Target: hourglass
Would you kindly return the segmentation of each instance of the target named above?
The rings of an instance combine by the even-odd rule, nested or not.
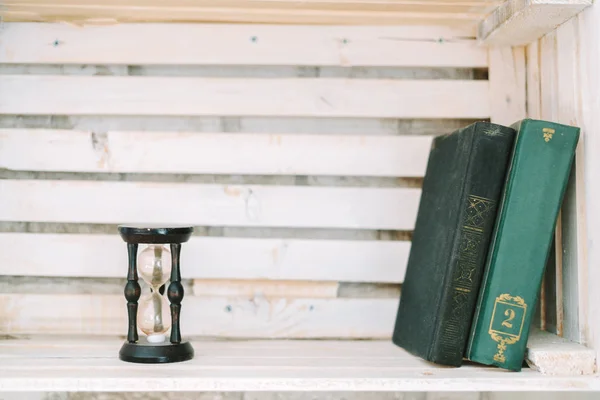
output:
[[[122,225],[118,228],[121,236],[127,244],[129,262],[127,280],[124,293],[127,301],[128,319],[128,331],[127,340],[119,351],[120,360],[139,363],[163,363],[189,360],[195,355],[190,342],[182,342],[179,323],[181,304],[184,294],[180,271],[180,259],[181,243],[188,241],[193,231],[193,227],[162,227],[128,226]],[[147,294],[141,295],[142,290],[138,281],[139,275],[149,288]],[[167,281],[170,281],[167,291],[168,302],[164,294]],[[138,246],[141,244],[146,246],[138,253]],[[144,335],[140,338],[138,332],[138,328]],[[170,248],[164,246],[168,244]]]

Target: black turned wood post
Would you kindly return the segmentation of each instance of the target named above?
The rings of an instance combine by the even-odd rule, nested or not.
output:
[[[125,287],[124,294],[127,301],[128,317],[128,332],[127,339],[129,343],[134,343],[138,341],[137,322],[138,301],[141,295],[141,288],[138,282],[137,265],[137,257],[138,243],[127,243],[128,255],[128,268],[127,283]]]
[[[171,328],[170,343],[177,344],[181,342],[180,323],[180,315],[181,305],[184,295],[184,289],[181,283],[180,262],[181,243],[172,243],[170,244],[172,260],[172,266],[170,282],[167,293],[168,298],[171,303],[170,307],[171,311],[172,326]]]

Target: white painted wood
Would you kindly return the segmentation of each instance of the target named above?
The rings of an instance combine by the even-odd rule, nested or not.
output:
[[[298,298],[337,298],[338,286],[337,282],[288,281],[248,280],[237,280],[239,279],[221,280],[194,279],[193,284],[193,293],[197,296],[225,296],[230,297],[234,296],[243,298],[264,297],[269,298],[273,297]]]
[[[431,143],[431,136],[393,136],[282,134],[161,132],[101,132],[69,130],[21,129],[0,129],[0,168],[29,171],[164,173],[286,175],[388,176],[419,177],[424,175]]]
[[[583,267],[579,276],[580,280],[580,317],[582,340],[598,352],[600,348],[600,293],[597,289],[600,279],[600,271],[597,266],[600,265],[600,250],[593,243],[600,243],[600,209],[598,205],[600,201],[600,159],[597,154],[600,147],[600,116],[597,111],[600,107],[600,77],[597,72],[600,68],[600,43],[597,39],[600,35],[600,7],[598,3],[578,16],[578,26],[579,70],[580,86],[578,92],[580,96],[582,109],[580,123],[584,139],[584,146],[577,150],[584,154],[578,161],[583,163],[575,167],[583,174],[582,180],[585,188],[584,199],[578,203],[578,213],[585,215],[587,223],[581,237],[585,237],[583,244],[583,258],[578,261]]]
[[[489,50],[489,57],[490,61],[489,74],[491,121],[495,123],[506,125],[510,125],[526,117],[526,80],[525,51],[524,47],[505,47],[501,48],[493,48]]]
[[[136,77],[102,76],[97,77],[75,76],[35,76],[5,75],[0,77],[0,114],[117,115],[208,115],[239,116],[243,115],[266,116],[361,117],[418,118],[489,118],[488,86],[486,81],[435,80],[335,79],[275,79]]]
[[[527,118],[540,119],[541,113],[541,102],[540,93],[541,89],[540,70],[539,47],[537,40],[526,47],[526,79],[527,97],[526,101],[527,107]]]
[[[525,50],[526,54],[526,94],[527,118],[537,119],[541,119],[541,98],[540,61],[538,40],[527,46]],[[546,330],[547,326],[547,300],[548,294],[546,288],[546,272],[542,279],[542,284],[540,290],[537,308],[539,311],[539,324],[537,324],[541,330]]]
[[[596,353],[594,350],[546,332],[530,332],[530,338],[528,342],[528,349],[526,357],[526,361],[530,367],[544,374],[551,375],[593,375],[596,371]]]
[[[195,336],[238,338],[390,338],[398,305],[398,299],[356,299],[270,298],[258,295],[249,299],[237,296],[225,297],[200,297],[187,295],[182,303],[181,326],[183,336]],[[126,299],[121,295],[72,295],[0,294],[0,313],[3,317],[0,326],[0,334],[13,335],[17,334],[122,335],[126,333],[127,319]]]
[[[525,45],[534,41],[552,31],[558,26],[570,19],[592,4],[592,0],[508,0],[501,5],[485,19],[480,24],[478,30],[478,38],[487,45],[500,46],[510,46]]]
[[[211,391],[480,391],[540,391],[557,390],[582,391],[599,390],[600,384],[596,377],[584,376],[548,376],[527,368],[516,374],[488,367],[466,365],[461,368],[444,368],[425,362],[387,341],[193,341],[196,357],[188,362],[163,365],[159,368],[122,362],[117,359],[117,352],[123,341],[111,339],[82,340],[77,338],[60,339],[49,342],[45,340],[14,340],[0,341],[0,350],[9,356],[0,365],[0,388],[1,392],[14,391],[176,391],[196,392]]]
[[[187,279],[259,279],[397,283],[403,281],[410,248],[410,242],[390,241],[274,239],[193,237],[182,248],[182,274]],[[4,250],[0,252],[0,275],[40,276],[55,277],[123,278],[126,271],[127,259],[125,245],[116,233],[112,235],[58,234],[0,233],[0,241]]]
[[[541,117],[550,121],[556,121],[558,114],[558,101],[555,99],[558,94],[557,82],[558,78],[556,55],[556,30],[540,39],[539,43],[540,51],[540,68],[541,90]]]
[[[469,30],[439,26],[292,26],[227,24],[123,24],[100,26],[43,23],[5,23],[0,34],[0,63],[35,64],[62,64],[139,65],[148,64],[171,65],[267,65],[444,67],[487,67],[486,50],[477,45]]]
[[[561,214],[562,241],[563,255],[562,259],[563,273],[564,336],[570,340],[580,342],[584,340],[580,329],[584,326],[584,321],[580,321],[587,313],[587,293],[586,232],[585,195],[584,178],[584,149],[586,136],[584,131],[580,138],[569,181],[566,191]],[[558,122],[581,127],[582,119],[581,88],[579,49],[577,42],[579,38],[577,19],[571,19],[556,30],[557,91],[559,95],[554,99],[558,104]]]
[[[220,226],[309,227],[410,230],[414,227],[421,189],[405,188],[375,188],[229,185],[91,181],[10,180],[1,180],[0,185],[0,220],[15,221],[100,223],[120,224],[125,223],[182,224]]]
[[[558,108],[559,102],[557,99],[559,95],[557,83],[558,77],[556,54],[556,30],[539,39],[540,69],[540,102],[540,118],[558,123]],[[556,333],[561,336],[564,334],[564,313],[563,300],[564,300],[562,283],[563,273],[563,266],[562,262],[563,256],[562,229],[562,214],[560,214],[555,231],[555,239],[554,257],[555,261],[554,270],[554,277],[550,274],[546,274],[549,283],[549,287],[553,288],[555,303],[553,309],[555,309]]]

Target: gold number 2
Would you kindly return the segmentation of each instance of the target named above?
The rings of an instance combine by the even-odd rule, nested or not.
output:
[[[507,319],[502,322],[502,326],[509,327],[507,328],[512,328],[513,326],[513,324],[509,321],[512,321],[515,317],[515,311],[511,309],[507,309],[504,313],[504,315],[508,317]]]

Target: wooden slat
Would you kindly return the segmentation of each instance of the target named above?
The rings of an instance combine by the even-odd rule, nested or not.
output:
[[[383,229],[411,230],[414,226],[420,194],[420,189],[404,188],[382,188],[324,187],[227,185],[78,181],[24,180],[1,180],[0,185],[0,220],[9,221],[63,222],[84,223],[143,223],[224,226],[305,227]]]
[[[251,298],[259,296],[263,296],[267,298],[277,297],[294,298],[336,298],[338,291],[338,282],[289,281],[247,280],[234,279],[224,280],[193,279],[193,293],[197,296],[221,296]]]
[[[435,118],[489,118],[488,85],[486,81],[436,80],[421,80],[293,79],[244,79],[144,77],[29,76],[5,75],[0,77],[0,114],[107,115],[220,115],[346,117]]]
[[[295,65],[318,66],[391,66],[414,67],[487,67],[486,50],[476,45],[468,30],[435,26],[386,26],[374,27],[241,25],[165,24],[122,24],[103,26],[81,26],[61,24],[5,23],[0,34],[0,63],[57,64],[117,64],[134,65],[149,64],[172,65]]]
[[[184,336],[199,336],[239,338],[390,338],[398,303],[398,299],[298,299],[255,297],[248,299],[237,297],[198,297],[187,295],[182,302],[181,329]],[[121,335],[126,334],[127,320],[126,299],[120,295],[62,295],[0,294],[0,334],[66,334]]]
[[[491,121],[498,124],[510,125],[526,117],[526,82],[525,51],[524,47],[504,47],[502,48],[493,48],[489,50],[490,65],[489,72],[490,94]]]
[[[281,239],[193,237],[182,248],[182,273],[185,279],[261,279],[397,283],[403,280],[411,242],[383,241],[357,241]],[[127,259],[125,243],[116,235],[55,234],[0,233],[0,240],[4,250],[0,252],[0,275],[42,276],[53,277],[103,277],[122,278],[126,273]]]
[[[501,4],[501,0],[428,0],[415,2],[414,0],[363,0],[359,1],[351,0],[306,0],[300,3],[292,0],[172,0],[168,4],[168,8],[174,9],[181,8],[187,9],[194,8],[211,8],[218,7],[234,9],[238,8],[249,9],[278,9],[299,10],[303,9],[322,10],[389,11],[426,11],[435,9],[439,11],[454,12],[474,12],[492,9]],[[41,5],[61,7],[80,6],[94,8],[100,6],[108,6],[112,7],[119,6],[132,8],[137,7],[142,8],[146,7],[167,8],[163,0],[128,0],[126,4],[121,0],[107,0],[100,2],[96,0],[6,0],[5,5]]]
[[[540,119],[541,111],[541,97],[540,62],[538,41],[535,41],[526,47],[526,69],[527,110],[527,118]]]
[[[316,341],[306,340],[290,341],[193,341],[196,355],[192,361],[155,366],[144,366],[118,361],[117,354],[123,340],[107,339],[84,340],[69,337],[64,338],[0,341],[1,352],[8,355],[0,366],[0,391],[5,392],[24,390],[57,392],[98,391],[156,391],[160,392],[179,391],[195,392],[214,391],[224,392],[265,391],[462,391],[461,398],[469,391],[579,390],[584,391],[598,390],[600,386],[595,376],[548,376],[527,368],[518,374],[504,373],[496,368],[464,364],[463,368],[444,368],[425,362],[388,341]]]
[[[170,132],[108,132],[96,133],[92,131],[0,129],[0,168],[31,171],[108,172],[222,174],[377,176],[419,177],[424,175],[432,137],[414,136],[312,135],[286,134],[247,134]]]
[[[586,8],[592,5],[593,0],[508,0],[501,5],[484,20],[480,24],[478,30],[478,38],[488,45],[509,46],[526,45],[551,32],[558,26],[572,18]]]
[[[114,5],[101,3],[91,4],[58,4],[51,2],[44,4],[21,4],[11,1],[3,4],[2,15],[6,21],[48,21],[84,23],[147,22],[210,22],[288,24],[379,25],[404,24],[434,24],[460,26],[471,25],[475,29],[476,22],[480,20],[489,8],[489,4],[471,10],[446,4],[422,4],[418,2],[400,4],[396,8],[382,3],[376,10],[362,9],[331,9],[312,7],[297,1],[294,8],[283,8],[273,1],[264,2],[265,7],[259,8],[248,7],[247,2],[242,3],[238,6],[228,7],[217,0],[203,7],[194,6],[178,7],[162,4],[158,6],[141,4],[133,6],[121,3]]]

